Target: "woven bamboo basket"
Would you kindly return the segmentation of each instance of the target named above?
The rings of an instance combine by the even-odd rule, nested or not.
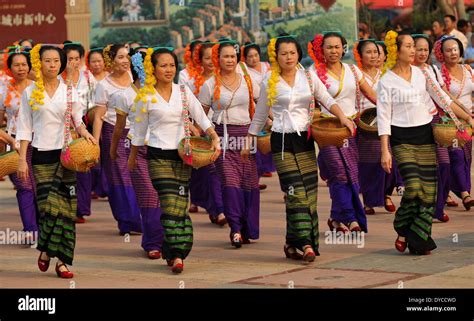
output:
[[[80,138],[72,141],[69,146],[70,152],[70,156],[69,160],[64,159],[61,153],[61,162],[64,167],[70,170],[78,172],[89,172],[92,167],[99,162],[100,150],[99,145],[95,145],[87,142],[84,138]]]
[[[271,152],[271,132],[270,130],[266,130],[261,132],[257,135],[257,148],[259,152],[263,154],[267,154]]]
[[[19,157],[18,153],[15,151],[12,151],[0,154],[0,177],[3,177],[7,175],[15,173],[18,169]]]
[[[352,136],[350,130],[346,127],[340,124],[340,121],[336,118],[333,117],[329,118],[313,118],[311,129],[312,136],[317,143],[320,148],[328,146],[333,146],[342,147],[344,144],[346,139],[350,138]]]
[[[208,165],[212,163],[211,158],[214,152],[212,149],[212,145],[210,140],[202,137],[194,136],[190,138],[190,143],[192,147],[192,162],[191,166],[197,169]],[[185,139],[183,138],[180,142],[178,148],[178,152],[180,157],[185,161],[185,156],[186,158],[184,147]]]
[[[378,130],[377,125],[371,125],[376,118],[377,114],[376,108],[368,108],[361,113],[359,122],[358,123],[358,127],[360,131],[360,133],[364,135],[369,138],[379,139],[378,138]]]
[[[450,121],[441,123],[433,124],[433,133],[435,140],[437,144],[443,147],[462,147],[469,141],[460,138],[456,135],[457,133],[457,129],[454,123],[451,119]],[[471,137],[472,135],[472,130],[471,126],[467,125],[465,121],[461,120],[459,121],[463,124],[468,136]]]

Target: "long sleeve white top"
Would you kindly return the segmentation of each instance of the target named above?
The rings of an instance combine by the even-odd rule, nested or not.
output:
[[[313,92],[311,92],[308,80],[304,70],[297,70],[295,77],[294,87],[290,87],[280,75],[279,81],[276,87],[277,94],[275,98],[275,102],[272,107],[273,119],[272,131],[282,133],[290,133],[306,131],[309,124],[309,106],[313,96],[319,101],[329,108],[336,103],[336,102],[327,91],[325,86],[317,76],[311,73],[311,80],[313,84]],[[268,100],[268,76],[262,85],[260,97],[256,107],[256,111],[249,129],[249,133],[256,136],[263,128],[266,122],[269,113]]]
[[[44,104],[39,106],[39,110],[33,111],[29,103],[30,98],[35,85],[33,84],[25,89],[22,96],[22,104],[20,108],[19,117],[17,125],[17,141],[25,140],[26,141],[32,141],[32,146],[43,151],[55,150],[63,148],[64,138],[65,115],[67,106],[67,86],[63,83],[58,83],[60,84],[51,98],[45,90],[44,95]],[[77,92],[73,87],[72,90],[72,122],[77,129],[82,123],[82,113]]]
[[[148,128],[149,134],[148,146],[169,150],[177,149],[180,141],[185,137],[183,115],[183,103],[179,84],[173,84],[170,98],[168,102],[155,92],[156,103],[152,103],[150,98],[145,107],[142,101],[138,102],[136,106],[136,117],[140,119],[133,124],[133,131],[132,144],[136,146],[144,146]],[[185,86],[186,94],[188,102],[188,108],[190,116],[205,131],[212,126],[203,109],[200,103],[187,86]],[[146,108],[146,113],[142,112],[142,107]]]
[[[447,95],[440,87],[436,79],[433,79],[434,88],[430,85],[421,70],[415,66],[411,66],[412,74],[410,81],[404,79],[389,70],[382,77],[377,87],[377,122],[379,135],[391,135],[391,126],[404,127],[414,127],[431,123],[433,116],[431,112],[432,106],[426,102],[432,98],[440,107],[444,109],[451,103],[451,99]],[[446,104],[442,104],[444,99]]]

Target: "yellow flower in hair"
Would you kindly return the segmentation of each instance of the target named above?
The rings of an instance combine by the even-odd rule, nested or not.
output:
[[[276,100],[277,92],[276,87],[279,81],[279,77],[281,71],[277,61],[276,50],[276,44],[277,38],[272,38],[269,43],[268,48],[268,54],[271,67],[271,75],[269,79],[267,88],[268,92],[267,96],[268,100],[268,107],[272,107]]]
[[[144,60],[144,64],[143,64],[145,72],[145,82],[144,87],[140,88],[139,92],[136,97],[135,104],[140,102],[144,105],[140,109],[143,114],[147,112],[146,104],[148,101],[149,96],[153,97],[150,99],[152,103],[158,102],[154,96],[155,91],[154,86],[156,83],[156,79],[154,75],[154,68],[151,59],[152,53],[153,55],[154,49],[152,48],[148,48]],[[139,122],[140,117],[135,119]]]
[[[41,44],[37,44],[30,52],[31,61],[32,69],[34,70],[36,78],[35,84],[35,88],[32,92],[29,103],[33,110],[37,111],[39,109],[38,105],[43,105],[45,96],[44,91],[45,90],[44,85],[43,79],[41,71],[41,65],[40,56],[39,52],[41,48]]]
[[[389,31],[386,35],[384,43],[385,43],[387,50],[387,59],[384,65],[382,72],[384,73],[389,69],[393,68],[393,67],[396,63],[398,58],[398,54],[397,41],[398,33],[394,31]]]

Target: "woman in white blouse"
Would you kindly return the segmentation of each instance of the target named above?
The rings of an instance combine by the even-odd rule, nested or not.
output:
[[[237,61],[236,42],[227,40],[214,45],[212,50],[215,69],[215,75],[205,82],[198,97],[206,112],[212,107],[213,113],[212,120],[215,124],[216,131],[223,139],[223,153],[216,162],[217,171],[221,181],[224,209],[224,214],[231,230],[230,234],[231,244],[239,249],[243,244],[250,244],[250,240],[259,239],[259,216],[260,194],[255,156],[251,154],[250,161],[244,162],[239,155],[242,148],[242,142],[247,135],[249,126],[255,109],[254,104],[259,95],[259,86],[248,76],[244,76],[236,71]]]
[[[265,78],[270,71],[270,63],[261,61],[261,50],[260,46],[254,43],[247,43],[241,47],[241,61],[240,63],[242,70],[248,72],[249,76],[260,86],[261,86]],[[271,152],[265,155],[257,151],[256,155],[257,165],[257,169],[259,177],[272,177],[272,172],[276,171]],[[262,190],[268,187],[264,184],[259,184],[259,188]],[[270,119],[267,123],[268,127],[272,125]]]
[[[38,76],[36,84],[30,86],[23,92],[19,118],[17,126],[17,139],[20,143],[20,159],[17,175],[22,179],[27,180],[30,174],[27,162],[27,149],[30,141],[33,147],[32,164],[36,184],[37,202],[40,214],[40,233],[37,248],[41,253],[38,259],[38,268],[44,272],[48,269],[51,257],[57,257],[56,274],[62,278],[73,278],[73,273],[68,270],[66,264],[72,265],[75,242],[76,192],[76,177],[75,173],[64,168],[60,162],[60,155],[65,143],[64,138],[66,115],[68,101],[72,102],[72,122],[78,134],[96,145],[96,141],[86,129],[82,121],[82,112],[76,90],[59,81],[58,76],[66,66],[66,58],[64,52],[57,47],[37,45],[32,51],[32,63],[36,54],[40,61],[41,69],[35,71]],[[37,87],[37,82],[44,83],[44,91]],[[38,46],[42,46],[37,55]]]
[[[185,84],[191,79],[195,72],[194,71],[194,60],[193,62],[194,52],[195,46],[203,42],[200,40],[193,40],[186,46],[184,56],[184,60],[186,65],[184,69],[179,72],[178,83],[181,84]]]
[[[446,222],[449,221],[449,217],[444,210],[445,204],[450,201],[449,197],[450,183],[450,162],[448,148],[436,145],[437,165],[437,189],[435,218],[442,222]],[[415,42],[415,55],[413,65],[425,69],[430,75],[432,79],[436,81],[445,92],[447,92],[441,73],[435,65],[427,63],[432,51],[432,44],[427,35],[423,34],[411,34]],[[433,116],[433,123],[438,123],[440,120],[440,114],[445,114],[440,107],[437,108],[432,99],[428,99],[427,104],[431,105]]]
[[[112,160],[109,153],[114,129],[116,121],[116,112],[115,107],[111,103],[110,98],[115,92],[126,90],[132,86],[132,80],[130,74],[130,62],[129,53],[123,44],[114,44],[106,47],[103,52],[107,67],[112,72],[97,84],[95,95],[94,122],[93,129],[94,137],[101,140],[103,152],[101,154],[103,167],[107,176],[108,186],[108,200],[114,217],[118,223],[119,234],[124,235],[133,232],[142,233],[142,225],[139,208],[137,202],[136,195],[132,183],[131,174],[127,167],[127,160],[130,153],[130,140],[127,136],[129,131],[129,124],[128,119],[119,141],[117,151],[118,156],[116,160]]]
[[[79,96],[80,105],[84,116],[86,115],[89,109],[93,107],[93,100],[94,90],[97,83],[91,72],[82,66],[82,63],[85,53],[84,47],[80,43],[65,41],[64,44],[64,50],[69,64],[74,66],[70,72],[64,71],[60,80],[61,81],[70,84],[75,88]],[[89,216],[91,213],[91,200],[92,176],[91,172],[83,173],[77,172],[77,216],[76,223],[84,223],[85,219],[84,216]],[[86,123],[86,118],[84,118],[84,122]]]
[[[137,154],[140,147],[145,145],[145,139],[148,131],[147,154],[149,173],[152,183],[158,194],[162,211],[161,221],[165,231],[162,256],[172,268],[172,273],[182,273],[184,266],[183,261],[190,253],[193,242],[193,229],[191,220],[188,213],[188,192],[191,167],[183,162],[178,153],[178,145],[183,138],[190,137],[189,122],[189,116],[212,138],[212,146],[215,151],[211,158],[214,162],[220,151],[220,141],[204,111],[200,103],[187,86],[174,84],[173,80],[177,72],[178,60],[171,48],[159,48],[149,49],[145,58],[146,84],[151,84],[144,87],[136,106],[136,117],[133,126],[132,150],[128,162],[128,166],[130,170],[135,168]]]
[[[223,227],[227,222],[224,213],[224,206],[222,198],[222,193],[221,184],[214,163],[210,165],[196,169],[192,169],[190,184],[190,192],[191,204],[189,210],[190,213],[198,212],[198,206],[204,208],[209,214],[209,218],[212,223]],[[203,42],[194,46],[193,60],[195,72],[186,84],[196,96],[198,96],[204,83],[213,76],[215,68],[212,59],[212,48],[215,43],[207,42]],[[212,119],[212,112],[208,112],[208,118]]]
[[[108,73],[105,68],[105,64],[102,52],[104,48],[102,47],[91,48],[86,57],[86,64],[89,70],[95,78],[95,86],[93,89],[93,100],[95,97],[95,91],[97,83],[106,77]],[[106,197],[108,193],[108,187],[107,178],[104,170],[102,170],[103,165],[102,162],[102,156],[99,163],[91,170],[91,180],[92,198],[95,199],[101,197]],[[93,115],[92,109],[86,116],[86,123],[88,130],[92,131]],[[102,147],[101,152],[102,154]]]
[[[387,63],[396,63],[382,77],[377,88],[378,99],[377,104],[378,111],[377,116],[378,132],[382,143],[382,155],[381,160],[382,166],[386,172],[390,172],[392,168],[392,155],[389,149],[389,141],[403,179],[405,189],[400,206],[395,214],[394,227],[398,235],[394,245],[398,251],[405,252],[407,245],[411,253],[421,255],[429,254],[437,246],[431,237],[432,221],[436,204],[436,187],[437,181],[435,144],[431,125],[432,119],[432,105],[428,103],[432,98],[443,110],[452,110],[459,117],[472,123],[472,118],[455,105],[452,101],[425,69],[421,69],[412,65],[415,55],[415,44],[413,38],[409,35],[399,35],[391,30],[386,37],[386,43],[389,54]]]
[[[6,69],[12,78],[0,93],[0,120],[3,120],[5,113],[7,116],[7,125],[6,132],[14,141],[17,133],[17,124],[21,102],[21,96],[24,90],[33,83],[27,78],[28,74],[31,69],[31,64],[29,54],[25,48],[20,47],[10,48],[8,55]],[[33,175],[30,175],[29,180],[20,180],[16,174],[11,174],[10,178],[15,187],[18,202],[18,206],[25,233],[27,231],[27,238],[30,238],[29,243],[33,238],[33,232],[38,232],[38,227],[37,220],[38,216],[36,206]],[[27,150],[27,161],[29,170],[32,170],[31,160],[32,154],[32,148],[30,143]]]
[[[359,197],[358,150],[355,137],[350,137],[342,147],[327,146],[321,149],[318,157],[321,173],[321,177],[327,180],[332,201],[330,217],[327,224],[331,230],[341,231],[345,233],[362,231],[367,232],[367,221],[364,209]],[[313,74],[318,76],[328,89],[329,94],[333,97],[348,118],[354,119],[358,117],[361,107],[359,103],[362,93],[374,103],[376,99],[374,90],[368,84],[359,68],[353,65],[349,65],[341,62],[347,42],[340,32],[329,31],[315,37],[312,42],[313,56],[317,63],[310,69]],[[327,109],[323,107],[321,115],[326,118],[332,116]]]
[[[472,111],[472,93],[474,88],[473,81],[473,75],[471,67],[466,64],[458,64],[459,60],[463,55],[464,50],[462,44],[457,38],[450,36],[443,36],[436,44],[435,54],[438,61],[442,62],[441,72],[446,88],[451,96],[458,101],[458,103],[465,112],[471,115]],[[474,204],[474,199],[470,197],[471,183],[472,140],[461,147],[453,147],[449,148],[449,153],[451,165],[451,176],[450,187],[454,194],[461,198],[464,207],[468,211]]]
[[[312,262],[319,253],[319,235],[317,205],[317,193],[318,177],[314,141],[309,134],[308,129],[314,110],[314,99],[318,100],[333,114],[337,116],[342,124],[354,131],[354,125],[344,114],[318,78],[307,71],[296,68],[302,57],[302,50],[296,39],[291,36],[284,35],[270,40],[269,51],[272,72],[270,78],[263,83],[261,94],[256,108],[256,112],[249,130],[249,139],[255,141],[255,136],[264,128],[271,108],[273,116],[273,122],[271,138],[271,146],[273,157],[279,177],[281,188],[286,194],[285,202],[287,227],[284,251],[287,258]],[[250,150],[246,149],[242,153],[243,158],[247,158]]]
[[[367,215],[375,214],[374,207],[384,207],[389,212],[395,212],[396,208],[391,199],[390,196],[399,183],[398,179],[398,170],[394,169],[390,174],[386,173],[380,165],[381,149],[380,141],[366,136],[363,132],[359,132],[357,143],[359,154],[359,172],[360,188],[364,203],[364,210]],[[355,44],[354,51],[354,55],[359,67],[362,70],[365,80],[374,91],[382,73],[377,67],[379,58],[382,54],[378,45],[371,39],[361,40]],[[362,95],[359,102],[361,112],[369,108],[376,108],[375,104]]]
[[[161,255],[164,231],[160,221],[161,211],[157,192],[153,187],[150,177],[146,157],[146,147],[140,147],[137,155],[136,168],[130,172],[132,183],[140,210],[142,225],[142,240],[141,245],[147,254],[149,259],[159,259]],[[138,88],[143,86],[145,79],[145,74],[143,68],[143,59],[146,54],[142,52],[136,52],[132,57],[132,74],[134,81],[131,87],[124,90],[117,91],[112,94],[109,101],[112,106],[115,106],[117,118],[113,133],[110,151],[110,157],[115,162],[119,156],[118,150],[124,148],[119,143],[128,120],[130,123],[130,129],[128,133],[128,138],[132,140],[136,110],[134,109]]]

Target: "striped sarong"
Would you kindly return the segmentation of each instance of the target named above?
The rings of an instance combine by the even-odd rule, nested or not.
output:
[[[286,193],[286,199],[285,203],[286,211],[286,243],[301,250],[307,245],[311,245],[318,256],[319,254],[319,232],[317,206],[317,196],[318,170],[313,138],[307,139],[307,132],[301,132],[301,137],[294,133],[285,134],[284,147],[284,155],[282,155],[282,133],[273,132],[271,136],[271,145],[273,158],[279,178],[282,191]]]
[[[364,201],[364,205],[372,208],[375,207],[383,207],[385,204],[385,195],[392,195],[394,189],[402,185],[402,180],[395,161],[392,164],[392,170],[390,174],[386,173],[381,166],[381,143],[379,139],[367,138],[364,134],[359,134],[357,138],[357,142],[359,157],[359,172],[360,190]]]
[[[347,141],[346,145],[342,147],[331,146],[327,146],[321,149],[318,157],[318,161],[320,168],[322,177],[328,180],[330,195],[332,200],[331,209],[331,219],[349,226],[351,222],[357,222],[362,230],[367,233],[367,221],[363,207],[359,197],[359,193],[360,189],[358,175],[358,151],[355,138],[351,137]]]
[[[40,252],[46,252],[49,257],[56,257],[63,262],[69,265],[72,265],[74,255],[75,241],[75,226],[74,219],[76,215],[77,204],[76,187],[76,173],[65,169],[59,162],[61,150],[42,152],[34,149],[32,158],[33,170],[36,184],[37,202],[40,215],[39,224],[40,233],[37,248]]]
[[[449,154],[451,165],[451,182],[450,186],[452,191],[459,197],[461,198],[461,192],[470,192],[471,188],[471,178],[470,171],[471,173],[472,153],[472,141],[470,141],[461,148],[449,148]]]
[[[449,151],[447,147],[436,146],[437,170],[437,180],[438,178],[437,187],[436,206],[435,213],[434,217],[438,218],[442,218],[444,211],[446,201],[449,194],[450,188],[451,177],[450,172],[450,162]],[[439,122],[439,115],[435,115],[433,118],[432,124]]]
[[[16,189],[17,190],[16,195],[20,214],[23,225],[23,231],[38,231],[38,222],[39,214],[37,210],[35,195],[35,182],[33,174],[29,175],[29,178],[26,180],[19,179],[16,173],[9,175],[9,177]],[[26,157],[28,165],[29,172],[32,173],[32,153],[33,149],[30,143],[27,149],[27,153]]]
[[[197,206],[204,208],[212,217],[216,218],[219,214],[224,213],[224,207],[222,197],[222,191],[220,179],[217,174],[215,164],[210,164],[210,165],[196,169],[192,169],[190,184],[191,203]]]
[[[138,152],[136,159],[136,167],[131,173],[131,178],[133,186],[137,199],[140,210],[142,226],[142,239],[141,246],[145,251],[160,250],[161,252],[164,235],[164,231],[161,222],[161,210],[158,195],[152,184],[148,170],[147,153],[147,148],[144,146],[140,146]]]
[[[108,201],[111,207],[112,213],[118,224],[119,231],[122,233],[137,232],[141,232],[141,226],[142,226],[139,207],[138,207],[136,195],[133,186],[130,172],[127,166],[127,162],[130,151],[131,142],[127,137],[129,129],[124,129],[117,146],[117,151],[118,157],[114,162],[110,157],[110,150],[114,126],[104,121],[103,125],[101,138],[104,150],[103,157],[103,169],[107,175],[108,187]]]
[[[432,223],[432,218],[435,212],[437,186],[436,149],[432,132],[431,125],[426,125],[409,128],[401,128],[392,126],[392,134],[391,139],[392,151],[398,165],[404,183],[405,189],[400,205],[396,213],[394,221],[394,227],[399,236],[405,237],[408,244],[411,248],[418,252],[423,252],[430,251],[436,248],[436,244],[431,237]]]
[[[243,239],[259,239],[259,218],[260,192],[258,184],[258,179],[256,159],[254,154],[251,154],[248,161],[243,161],[240,154],[242,146],[238,142],[243,142],[248,132],[249,125],[227,125],[227,131],[229,139],[229,144],[224,158],[223,152],[215,162],[215,164],[218,176],[220,177],[224,210],[224,214],[231,229],[231,233],[241,233]],[[224,132],[223,125],[216,125],[215,130],[219,136],[223,136]]]
[[[148,165],[150,177],[154,188],[158,193],[162,213],[161,216],[161,222],[164,229],[163,257],[167,259],[173,259],[178,258],[185,259],[190,252],[193,244],[193,231],[192,222],[188,212],[188,203],[189,183],[191,172],[191,167],[183,163],[176,150],[163,150],[156,148],[148,147]]]

